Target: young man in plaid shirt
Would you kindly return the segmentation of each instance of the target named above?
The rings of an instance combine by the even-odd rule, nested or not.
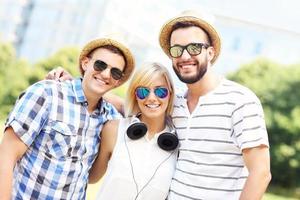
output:
[[[97,155],[100,141],[100,132],[104,123],[108,120],[114,119],[121,116],[113,106],[102,98],[103,94],[127,81],[134,68],[134,60],[133,56],[127,47],[115,40],[107,38],[92,40],[84,47],[80,55],[79,64],[82,77],[70,81],[60,82],[47,80],[38,82],[28,88],[18,101],[9,116],[5,125],[4,136],[0,146],[0,199],[84,199],[88,180],[88,172]]]

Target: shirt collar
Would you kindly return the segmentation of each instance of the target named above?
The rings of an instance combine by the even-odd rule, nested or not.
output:
[[[87,103],[87,100],[84,94],[82,86],[82,78],[77,78],[73,80],[72,81],[73,90],[74,92],[76,101],[80,103]]]
[[[72,85],[75,96],[76,101],[83,104],[87,106],[88,104],[87,100],[84,94],[84,92],[82,86],[82,78],[77,78],[73,80],[72,81]],[[107,102],[101,98],[98,103],[97,109],[94,112],[94,114],[98,115],[101,114],[105,114],[108,109],[109,111],[109,106]]]

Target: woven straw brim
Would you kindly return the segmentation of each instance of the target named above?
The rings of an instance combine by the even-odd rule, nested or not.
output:
[[[99,48],[104,46],[109,45],[113,46],[117,48],[122,52],[124,56],[126,61],[126,65],[123,74],[124,72],[124,76],[120,79],[121,83],[122,84],[128,80],[132,74],[132,73],[134,70],[135,64],[134,57],[130,50],[124,45],[117,41],[109,38],[103,38],[99,39],[93,40],[92,41],[85,45],[80,54],[79,59],[79,66],[82,66],[81,65],[81,61],[83,58],[88,56],[94,49]],[[83,73],[81,67],[80,67],[81,73]]]
[[[214,63],[218,57],[220,53],[221,47],[221,41],[218,33],[212,25],[205,21],[193,16],[179,16],[181,17],[176,17],[170,20],[166,23],[163,26],[160,32],[159,38],[159,42],[161,47],[166,54],[170,57],[171,57],[169,50],[170,46],[170,39],[172,28],[176,23],[181,22],[191,22],[203,29],[208,35],[215,50],[215,54],[214,57],[211,62]]]

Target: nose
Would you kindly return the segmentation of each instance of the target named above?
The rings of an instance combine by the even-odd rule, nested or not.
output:
[[[152,91],[148,94],[150,95],[146,98],[149,100],[150,99],[156,99],[156,94],[155,96],[154,91]]]
[[[102,77],[108,79],[111,77],[111,73],[110,68],[107,67],[106,69],[101,72]]]
[[[187,50],[185,49],[184,48],[182,55],[181,54],[181,59],[187,60],[185,59],[190,59],[191,57]]]

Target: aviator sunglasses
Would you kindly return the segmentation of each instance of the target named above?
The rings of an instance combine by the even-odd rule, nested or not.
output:
[[[138,87],[137,89],[136,87],[135,93],[138,98],[142,100],[148,97],[151,91],[152,90],[146,87]],[[157,97],[162,99],[168,96],[168,89],[164,87],[158,87],[154,89],[154,93]]]
[[[186,45],[179,45],[177,44],[169,48],[170,55],[174,58],[178,58],[178,57],[182,56],[184,50],[186,49],[188,53],[192,56],[195,56],[200,54],[202,50],[203,46],[205,48],[207,48],[211,45],[204,43],[190,43]]]
[[[101,60],[97,60],[94,62],[94,66],[93,66],[95,71],[99,71],[101,72],[107,69],[108,68],[108,64]],[[120,80],[123,76],[123,72],[119,69],[115,67],[111,67],[110,70],[111,75],[113,79],[118,80]]]

